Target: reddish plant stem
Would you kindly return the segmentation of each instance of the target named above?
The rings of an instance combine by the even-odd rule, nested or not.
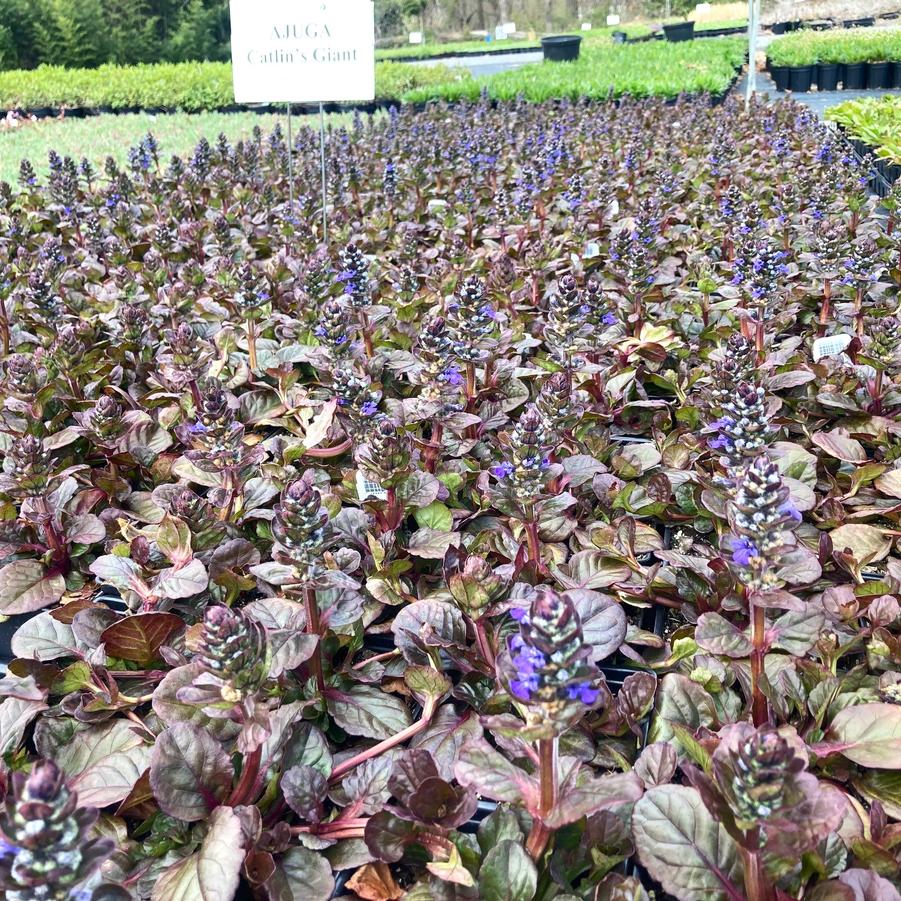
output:
[[[400,732],[354,756],[343,761],[336,766],[329,777],[329,782],[334,783],[346,774],[367,760],[379,756],[386,751],[414,737],[428,727],[433,717],[437,704],[436,699],[430,698],[426,701],[420,720]]]
[[[365,823],[369,821],[363,821],[363,825],[355,826],[348,826],[345,828],[326,831],[319,828],[314,834],[335,840],[344,839],[362,839],[365,835]],[[291,831],[294,834],[311,833],[313,827],[292,827]]]
[[[0,300],[0,336],[2,336],[3,354],[5,358],[9,355],[10,345],[10,329],[6,306],[4,301]]]
[[[307,588],[304,592],[304,596],[306,612],[306,632],[316,636],[318,640],[316,647],[309,661],[309,668],[315,677],[319,692],[323,695],[326,689],[323,671],[321,649],[321,631],[318,601],[317,601],[315,589]]]
[[[369,321],[365,310],[360,310],[361,327],[361,331],[363,339],[366,356],[371,359],[374,354],[374,348]]]
[[[484,619],[479,619],[474,622],[475,631],[478,645],[481,655],[487,664],[493,669],[495,665],[495,653],[489,636],[487,632],[487,625]]]
[[[884,373],[882,369],[876,372],[872,390],[873,401],[872,410],[875,415],[882,415],[882,398]]]
[[[759,852],[743,851],[742,855],[747,901],[776,901],[777,895],[773,884],[766,872]]]
[[[467,410],[472,409],[472,403],[476,397],[476,372],[474,363],[466,363],[466,370],[465,390],[467,402]]]
[[[434,473],[436,468],[437,460],[441,450],[441,446],[443,435],[443,424],[435,422],[432,427],[432,432],[431,439],[425,450],[424,459],[425,457],[426,470],[430,473]]]
[[[356,669],[371,663],[389,659],[399,655],[401,652],[398,650],[392,650],[369,657],[364,660],[360,661],[353,665],[352,669]]]
[[[544,853],[553,831],[544,825],[544,820],[556,806],[558,789],[557,782],[557,759],[558,737],[545,739],[539,739],[538,746],[540,791],[539,810],[533,821],[533,825],[527,840],[526,849],[534,861],[538,861]]]
[[[823,287],[823,295],[818,325],[818,336],[822,337],[825,333],[826,327],[828,323],[831,310],[831,279],[825,279]]]
[[[252,801],[251,795],[259,773],[262,754],[262,745],[260,745],[245,758],[245,764],[239,781],[225,804],[233,807]]]
[[[195,414],[199,416],[201,410],[203,405],[202,398],[196,379],[192,379],[189,384],[195,408]]]
[[[317,448],[305,450],[303,455],[316,458],[329,458],[339,456],[348,450],[352,445],[352,440],[349,438],[339,444],[328,448]]]
[[[753,595],[749,597],[749,604],[751,619],[751,636],[753,647],[751,659],[751,679],[752,713],[754,725],[760,727],[766,724],[769,720],[768,702],[762,688],[762,681],[764,673],[765,635],[766,626],[765,609],[754,604]]]
[[[538,534],[538,524],[533,520],[524,523],[524,527],[526,532],[529,560],[534,563],[539,572],[542,568],[542,564],[540,547],[540,542]]]
[[[258,368],[257,354],[256,349],[256,333],[255,324],[252,319],[247,319],[246,323],[247,331],[248,350],[249,360],[249,366],[252,372],[256,372]]]

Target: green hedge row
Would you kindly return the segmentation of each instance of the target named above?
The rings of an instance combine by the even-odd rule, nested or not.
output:
[[[901,28],[888,29],[860,28],[835,33],[829,32],[799,31],[773,41],[767,48],[767,56],[771,65],[796,67],[820,63],[851,63],[901,60]]]
[[[0,72],[0,109],[75,108],[109,108],[115,110],[134,108],[170,108],[193,112],[225,108],[234,105],[231,65],[227,63],[195,63],[125,66],[106,65],[95,69],[72,69],[44,66],[37,69]],[[399,99],[411,90],[438,85],[448,85],[471,80],[468,70],[439,66],[416,66],[409,64],[385,62],[376,64],[376,84],[377,100]]]
[[[512,99],[521,95],[528,100],[540,101],[556,97],[601,99],[622,95],[674,97],[681,93],[722,92],[729,86],[736,68],[744,61],[744,42],[740,39],[720,39],[713,41],[674,43],[659,42],[616,46],[589,45],[576,63],[539,63],[475,80],[465,68],[385,62],[376,63],[376,99],[416,102],[438,99],[476,99],[482,91],[497,99]],[[230,65],[226,63],[185,63],[123,67],[108,65],[95,69],[68,69],[46,66],[29,71],[0,72],[0,109],[79,108],[97,109],[168,108],[193,112],[226,108],[234,104]]]

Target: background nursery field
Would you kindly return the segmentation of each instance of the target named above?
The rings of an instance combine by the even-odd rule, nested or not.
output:
[[[104,112],[75,120],[13,118],[0,137],[0,746],[0,889],[9,901],[651,901],[898,901],[901,884],[901,326],[901,180],[887,186],[897,156],[894,99],[851,100],[832,114],[840,130],[792,99],[744,101],[729,90],[746,59],[743,41],[721,37],[675,44],[587,42],[578,63],[535,64],[479,79],[458,68],[377,63],[377,106],[328,118],[323,232],[319,135],[302,121],[290,140],[279,116],[231,110],[227,63],[189,62],[0,72],[3,108]],[[157,36],[169,48],[176,24]]]

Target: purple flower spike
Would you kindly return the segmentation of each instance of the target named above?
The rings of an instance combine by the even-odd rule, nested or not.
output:
[[[750,565],[751,560],[760,556],[758,549],[750,540],[744,537],[731,539],[732,557],[733,562],[741,566],[746,566]]]
[[[616,317],[613,313],[609,312],[604,314],[601,320],[603,324],[610,326],[614,325],[617,321]]]
[[[514,472],[514,468],[512,464],[508,462],[503,462],[492,467],[490,471],[493,475],[499,479],[503,479],[509,477]]]
[[[530,700],[530,692],[526,683],[520,680],[511,680],[509,686],[511,693],[518,699],[526,702]]]
[[[366,401],[361,407],[361,413],[365,416],[370,417],[374,415],[378,410],[378,406],[376,402],[372,401]]]
[[[599,690],[593,687],[588,683],[579,683],[568,687],[567,691],[568,695],[571,700],[578,700],[585,705],[590,706],[596,702],[599,695]]]
[[[517,622],[521,622],[527,618],[527,611],[523,608],[513,608],[510,612],[511,617]]]
[[[460,372],[455,366],[451,365],[444,370],[441,375],[443,381],[452,386],[457,387],[461,386],[465,380]]]
[[[779,510],[795,522],[800,523],[803,518],[801,513],[791,501],[788,501],[780,506]]]
[[[10,856],[14,856],[18,853],[19,849],[17,846],[0,837],[0,858]]]

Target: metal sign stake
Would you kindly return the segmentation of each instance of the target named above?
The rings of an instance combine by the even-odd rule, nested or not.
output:
[[[288,158],[289,190],[290,214],[293,218],[295,205],[295,192],[294,177],[293,154],[294,150],[292,122],[292,106],[290,103],[286,105],[287,111]]]
[[[322,239],[324,244],[328,244],[327,196],[326,154],[325,145],[326,138],[325,133],[325,125],[323,104],[319,102],[320,122],[320,151],[321,173],[322,215]]]
[[[760,13],[760,0],[748,0],[748,46],[749,62],[745,98],[745,107],[749,106],[751,98],[756,91],[757,85],[756,59]]]

